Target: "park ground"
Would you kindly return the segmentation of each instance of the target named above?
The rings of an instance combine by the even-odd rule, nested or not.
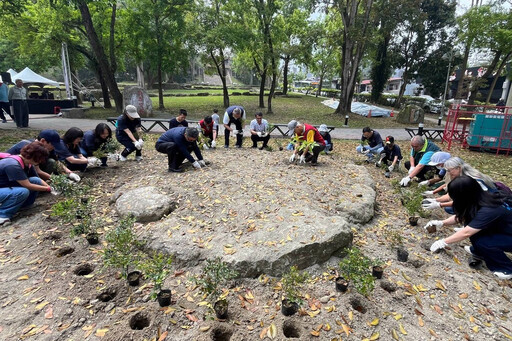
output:
[[[285,184],[286,191],[269,191],[263,202],[296,203],[299,218],[302,205],[311,205],[305,189],[322,189],[326,197],[322,206],[344,194],[324,186],[337,177],[345,164],[354,163],[364,167],[375,183],[377,205],[374,218],[363,226],[353,225],[354,244],[372,259],[381,258],[386,264],[384,279],[396,286],[397,291],[389,292],[382,288],[378,279],[373,293],[366,298],[357,294],[353,288],[344,294],[336,292],[334,286],[338,257],[307,269],[312,278],[303,290],[305,301],[301,313],[286,319],[279,311],[281,292],[280,279],[264,275],[257,278],[236,280],[229,286],[230,316],[225,322],[211,319],[201,297],[187,279],[200,269],[176,267],[165,283],[174,293],[171,307],[161,308],[148,297],[152,286],[145,280],[139,288],[130,288],[113,270],[102,267],[103,242],[98,246],[90,246],[80,237],[69,237],[69,226],[61,225],[48,215],[51,205],[62,199],[47,194],[40,197],[34,207],[21,213],[11,224],[0,229],[0,339],[9,340],[286,340],[291,330],[296,330],[301,340],[512,340],[512,282],[499,280],[485,268],[477,270],[469,268],[462,242],[436,255],[427,250],[433,241],[451,234],[448,228],[433,234],[427,234],[422,227],[430,219],[441,218],[445,213],[435,211],[430,218],[421,218],[418,226],[412,227],[407,222],[408,215],[382,170],[366,163],[353,152],[358,141],[336,140],[333,154],[320,156],[320,167],[288,165],[289,152],[279,150],[273,141],[273,152],[252,150],[246,137],[243,150],[221,149],[203,152],[212,165],[204,170],[173,174],[166,173],[166,158],[151,148],[158,135],[148,135],[143,162],[112,163],[107,169],[92,169],[82,177],[93,184],[93,207],[108,223],[99,231],[103,233],[114,227],[119,218],[110,202],[112,195],[125,184],[156,185],[165,188],[182,187],[181,209],[172,213],[185,222],[198,207],[207,211],[215,206],[203,196],[205,181],[216,181],[216,169],[230,163],[240,164],[239,184],[245,179],[262,179],[267,183],[274,181]],[[510,157],[469,151],[457,148],[450,150],[496,180],[512,186]],[[34,137],[38,132],[27,130],[1,130],[0,151],[23,138]],[[407,263],[398,262],[390,243],[390,235],[401,234],[411,257]],[[238,217],[249,217],[259,214],[251,209],[252,202],[240,202]],[[148,320],[149,326],[141,330],[133,330],[129,325],[136,315]],[[86,262],[94,269],[88,276],[76,276],[75,269]],[[111,301],[103,302],[96,297],[107,289],[117,293]],[[136,224],[136,230],[141,234],[152,228],[151,224]],[[58,257],[63,247],[71,247],[74,252]],[[391,180],[403,177],[405,173],[393,173]],[[407,142],[401,142],[402,151],[408,150]],[[211,190],[208,196],[222,195]],[[288,116],[278,120],[286,122]],[[181,233],[194,233],[186,229]]]

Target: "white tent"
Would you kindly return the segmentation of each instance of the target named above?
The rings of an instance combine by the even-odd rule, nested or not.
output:
[[[14,77],[17,73],[16,71],[11,68],[10,69],[6,71],[9,73],[10,73],[12,79],[14,79]]]
[[[56,86],[58,87],[59,83],[55,81],[48,79],[37,74],[27,67],[26,68],[19,73],[18,73],[13,76],[12,75],[12,80],[14,83],[16,79],[21,79],[24,83],[31,84],[36,84],[40,85],[45,84]]]

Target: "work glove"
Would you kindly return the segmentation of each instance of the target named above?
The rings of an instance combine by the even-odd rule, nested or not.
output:
[[[257,132],[257,136],[260,137],[262,137],[262,133],[261,132]]]
[[[141,147],[144,145],[144,142],[140,137],[138,141]]]
[[[197,161],[196,161],[192,164],[194,168],[199,169],[201,168],[201,166],[199,162]]]
[[[214,139],[211,143],[211,148],[215,148],[216,146],[216,142]]]
[[[267,135],[267,133],[265,132],[261,132],[261,137],[266,137]]]
[[[204,150],[208,150],[209,148],[207,144],[205,142],[202,146]]]
[[[394,166],[392,165],[391,164],[388,168],[388,171],[391,172],[394,170]]]
[[[243,134],[243,130],[238,130],[237,133],[238,134],[242,135]]]
[[[439,202],[434,199],[426,199],[422,201],[422,208],[425,210],[432,210],[441,207],[440,202]]]
[[[137,150],[141,150],[142,148],[142,146],[139,141],[137,141],[133,142],[134,145]]]
[[[304,154],[300,156],[299,163],[306,163],[305,155]]]
[[[422,196],[426,197],[429,196],[434,195],[434,191],[424,191],[422,194]]]
[[[411,178],[408,176],[405,177],[400,181],[400,185],[404,187],[408,186],[409,182],[410,184]]]
[[[88,166],[90,167],[98,165],[100,163],[98,159],[95,157],[89,157],[88,160]]]
[[[293,154],[292,155],[289,160],[289,162],[294,162],[296,158],[296,154],[295,153]]]
[[[61,192],[57,191],[54,187],[50,186],[51,190],[50,192],[51,194],[56,196],[61,194]]]
[[[81,179],[80,176],[75,173],[69,173],[68,176],[68,178],[76,182],[80,182]]]
[[[370,149],[363,149],[362,154],[367,155],[370,151]]]
[[[201,167],[206,167],[206,164],[204,160],[199,160],[198,162]]]
[[[109,160],[114,161],[118,161],[119,159],[119,154],[115,153],[109,153],[107,157]]]
[[[239,131],[235,129],[233,129],[232,132],[234,135],[238,134]]]
[[[408,170],[408,174],[410,174],[414,171],[415,167],[410,167],[409,172]]]
[[[380,167],[382,164],[383,163],[379,160],[376,164],[376,167]]]
[[[422,180],[419,184],[419,186],[427,186],[429,185],[429,181],[427,180],[423,181]]]
[[[442,239],[435,242],[431,245],[430,250],[431,252],[435,252],[441,249],[443,249],[447,246],[447,242],[446,244],[445,239]]]
[[[439,228],[443,227],[444,224],[443,221],[439,220],[430,220],[424,227],[424,229],[426,229],[431,226],[436,226],[434,227]]]

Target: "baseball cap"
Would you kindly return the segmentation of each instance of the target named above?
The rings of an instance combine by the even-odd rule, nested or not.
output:
[[[127,105],[125,109],[128,116],[132,118],[140,118],[139,113],[138,115],[137,108],[133,105]]]
[[[60,137],[57,131],[56,130],[52,130],[46,129],[48,130],[43,130],[39,133],[38,140],[43,139],[49,143],[55,148],[57,149],[59,147],[60,143]]]
[[[291,120],[288,124],[287,126],[289,131],[290,135],[293,135],[294,134],[294,130],[297,125],[298,122],[295,120]]]
[[[328,132],[328,128],[327,128],[326,124],[321,124],[319,127],[318,131],[321,132]]]
[[[394,143],[394,137],[390,136],[387,136],[385,141],[387,141],[384,143],[388,144],[390,144]]]
[[[435,166],[439,164],[443,163],[448,160],[451,157],[450,153],[444,152],[437,152],[433,154],[430,161],[427,165],[431,166]]]

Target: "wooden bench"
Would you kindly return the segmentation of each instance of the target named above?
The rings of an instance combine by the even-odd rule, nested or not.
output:
[[[434,140],[437,138],[442,140],[443,138],[444,132],[444,128],[423,128],[422,133],[425,137],[429,139]],[[417,128],[404,128],[411,138],[417,135],[418,135],[419,128],[415,127]]]
[[[276,130],[280,132],[282,136],[286,137],[289,136],[290,130],[289,132],[288,125],[289,124],[276,123],[274,124],[270,123],[271,127],[269,134],[273,133],[271,132],[275,130]],[[335,127],[333,126],[327,126],[328,130],[329,133],[335,129]],[[318,129],[319,126],[314,126]]]
[[[141,123],[141,127],[142,131],[147,132],[149,132],[157,125],[161,127],[164,131],[168,130],[169,123],[171,119],[167,118],[144,118],[140,117]],[[115,127],[116,127],[117,117],[108,117],[106,120],[110,123]],[[187,120],[188,123],[198,125],[199,121],[195,120]],[[147,128],[144,124],[144,123],[148,124],[152,124],[148,127]]]

